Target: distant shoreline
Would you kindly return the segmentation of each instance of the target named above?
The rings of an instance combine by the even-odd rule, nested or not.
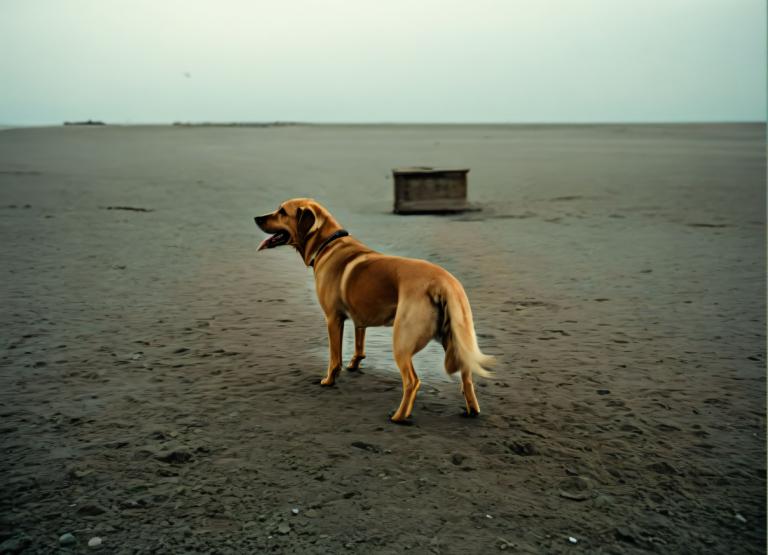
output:
[[[235,128],[246,129],[296,127],[348,127],[352,128],[375,127],[437,127],[468,128],[472,127],[499,128],[518,128],[522,129],[543,128],[549,129],[558,128],[567,128],[576,129],[580,128],[619,127],[670,127],[674,128],[693,127],[758,125],[766,127],[767,121],[669,122],[552,122],[538,123],[490,122],[412,122],[284,122],[280,121],[270,122],[182,122],[160,123],[113,123],[97,120],[78,121],[46,124],[0,124],[0,131],[29,128],[87,127],[102,128],[176,127],[181,128]]]

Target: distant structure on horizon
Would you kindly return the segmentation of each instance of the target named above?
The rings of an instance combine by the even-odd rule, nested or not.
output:
[[[97,126],[106,125],[104,122],[96,120],[89,119],[84,121],[73,121],[75,122],[65,121],[62,125],[69,126]]]

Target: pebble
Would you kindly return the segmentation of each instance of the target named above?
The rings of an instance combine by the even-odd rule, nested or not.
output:
[[[76,540],[75,536],[70,533],[65,533],[59,537],[59,544],[62,546],[67,546],[72,545],[76,543]]]
[[[745,517],[738,513],[736,513],[735,516],[736,520],[737,520],[742,523],[746,523],[747,521],[747,519]]]
[[[280,523],[277,529],[278,533],[283,534],[283,535],[287,534],[291,531],[291,527],[288,523],[282,522],[284,523]]]
[[[576,544],[578,543],[578,539],[572,536],[570,536],[569,535],[568,540],[571,544]]]
[[[293,508],[291,511],[293,515],[298,515],[299,513],[299,509],[297,508]]]
[[[88,542],[88,546],[93,548],[98,547],[102,545],[102,539],[99,537],[92,537]]]

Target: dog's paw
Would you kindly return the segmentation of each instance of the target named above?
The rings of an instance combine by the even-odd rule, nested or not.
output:
[[[465,407],[462,411],[461,416],[465,418],[474,418],[479,417],[480,413],[474,409],[470,409],[469,412]]]
[[[391,423],[399,425],[407,426],[411,426],[414,422],[410,420],[411,416],[395,419],[395,412],[389,414],[389,419]]]
[[[361,368],[362,360],[366,357],[355,357],[350,361],[346,367],[346,370],[350,372],[359,372]]]
[[[321,379],[319,383],[322,386],[327,387],[331,387],[335,385],[335,380],[331,379],[329,380],[326,376],[326,378]]]

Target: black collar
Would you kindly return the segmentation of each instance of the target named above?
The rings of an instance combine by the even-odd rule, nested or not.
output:
[[[309,263],[309,267],[313,267],[315,260],[320,253],[331,243],[337,239],[350,235],[345,229],[340,229],[333,234],[324,241],[315,251]]]

